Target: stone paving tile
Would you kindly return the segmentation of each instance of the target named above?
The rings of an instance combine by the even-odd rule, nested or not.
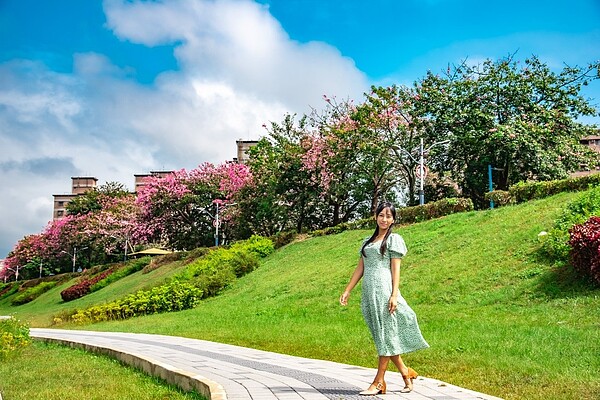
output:
[[[415,381],[415,390],[409,394],[399,393],[403,386],[401,375],[395,372],[387,372],[388,391],[386,395],[366,397],[358,395],[358,391],[368,387],[375,373],[374,369],[353,366],[327,361],[308,359],[207,341],[160,335],[39,329],[31,329],[31,336],[71,341],[111,349],[122,354],[133,354],[155,362],[159,366],[172,370],[173,375],[179,370],[190,376],[197,376],[214,390],[213,400],[365,400],[374,399],[397,400],[499,400],[494,397],[460,388],[437,380],[420,377]]]

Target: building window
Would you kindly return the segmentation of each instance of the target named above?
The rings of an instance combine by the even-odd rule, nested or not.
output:
[[[62,217],[64,215],[64,211],[62,210],[58,210],[57,213],[57,217]]]

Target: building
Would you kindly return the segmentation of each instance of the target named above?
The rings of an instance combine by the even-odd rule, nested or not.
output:
[[[247,153],[249,149],[259,143],[257,142],[259,141],[251,141],[249,140],[245,141],[240,139],[236,141],[237,147],[237,156],[238,157],[234,158],[234,162],[238,162],[239,163],[244,164],[248,161],[249,157]]]
[[[72,177],[72,188],[71,193],[59,194],[54,194],[53,219],[55,220],[63,218],[67,215],[66,208],[67,204],[74,198],[92,189],[96,188],[98,179],[94,177]],[[163,178],[175,172],[171,170],[164,170],[162,171],[152,171],[146,174],[134,174],[134,193],[136,193],[146,184],[145,181],[147,177],[156,177]],[[249,158],[247,152],[252,147],[259,143],[258,141],[244,140],[236,140],[237,148],[237,157],[232,161],[245,164]]]
[[[580,143],[589,147],[595,151],[599,153],[600,153],[600,133],[599,131],[599,135],[594,135],[585,137],[580,140]]]
[[[71,177],[72,181],[72,186],[71,193],[63,194],[53,194],[53,220],[62,219],[66,214],[66,205],[74,198],[92,189],[96,188],[98,179],[94,177]]]
[[[137,193],[141,187],[142,187],[146,184],[145,182],[146,178],[151,177],[156,177],[163,178],[173,173],[175,171],[151,171],[150,173],[146,174],[135,174],[134,176],[135,180],[134,185],[134,193]]]

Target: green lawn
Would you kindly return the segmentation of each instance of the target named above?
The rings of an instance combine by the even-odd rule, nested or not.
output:
[[[113,359],[88,353],[81,350],[39,342],[35,342],[9,361],[0,361],[0,391],[5,399],[18,400],[175,400],[206,400],[197,393],[184,393],[179,388],[166,384],[158,379],[148,376],[144,373],[122,365]]]
[[[600,290],[573,276],[569,268],[552,266],[539,255],[539,231],[550,229],[558,211],[577,194],[563,194],[521,205],[461,214],[395,229],[405,238],[409,251],[402,263],[401,292],[417,313],[423,334],[432,348],[405,356],[406,362],[421,374],[508,399],[600,399]],[[357,262],[359,245],[370,231],[349,231],[338,235],[313,238],[284,247],[266,259],[258,270],[240,279],[220,296],[205,301],[194,309],[176,313],[149,316],[132,320],[81,326],[85,329],[156,333],[200,338],[302,356],[376,367],[376,352],[359,310],[360,286],[355,289],[347,308],[340,307],[337,301]],[[15,312],[43,325],[52,318],[39,316],[44,306],[40,304],[34,314],[32,305],[9,307],[4,300],[0,305],[0,314]],[[99,296],[110,287],[93,294]]]

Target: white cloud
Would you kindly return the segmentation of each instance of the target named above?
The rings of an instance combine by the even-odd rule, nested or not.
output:
[[[262,124],[269,121],[281,121],[285,112],[300,113],[309,111],[309,105],[318,106],[322,95],[358,98],[368,86],[366,76],[356,68],[353,60],[342,56],[338,50],[324,43],[300,43],[292,40],[265,7],[248,0],[177,0],[157,2],[108,0],[103,3],[108,27],[119,39],[149,46],[172,44],[180,69],[160,74],[151,85],[142,85],[132,79],[131,71],[117,67],[110,54],[82,53],[73,55],[73,73],[59,73],[34,60],[14,60],[0,65],[0,142],[4,155],[0,168],[0,186],[4,188],[0,200],[0,258],[24,235],[39,232],[52,215],[51,195],[69,191],[70,177],[78,174],[98,177],[100,182],[119,181],[133,188],[133,174],[159,169],[192,168],[205,161],[219,163],[236,156],[235,139],[255,139],[262,135]]]

